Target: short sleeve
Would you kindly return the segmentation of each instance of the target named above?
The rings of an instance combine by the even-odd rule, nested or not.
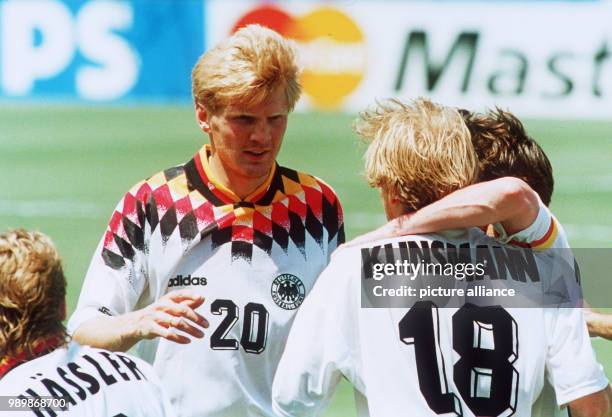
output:
[[[548,379],[555,392],[558,406],[560,406],[582,397],[599,391],[605,388],[609,383],[602,367],[597,361],[588,334],[581,308],[565,308],[563,309],[545,309],[549,344],[547,352],[546,365]]]
[[[564,231],[559,223],[552,214],[548,208],[540,200],[538,213],[534,222],[529,227],[509,236],[500,223],[494,225],[496,233],[496,239],[505,243],[528,247],[538,250],[553,248],[568,248],[569,244]]]
[[[115,208],[105,232],[96,249],[85,278],[77,306],[68,323],[68,329],[71,334],[83,323],[97,316],[104,315],[113,316],[123,314],[133,310],[141,295],[146,285],[147,274],[146,221],[145,207],[143,189],[145,185],[141,184],[126,194]]]

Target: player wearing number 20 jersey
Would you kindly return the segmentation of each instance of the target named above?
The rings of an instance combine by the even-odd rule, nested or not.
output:
[[[276,410],[283,416],[317,416],[342,376],[346,377],[356,388],[359,416],[394,417],[406,414],[425,417],[441,415],[486,416],[534,416],[532,411],[547,381],[554,389],[558,403],[564,404],[606,388],[608,382],[600,365],[596,362],[580,309],[478,307],[468,303],[460,308],[440,308],[423,301],[411,308],[361,308],[361,247],[350,247],[336,254],[297,315],[286,350],[279,366],[273,389]],[[367,246],[400,247],[408,242],[434,247],[433,240],[441,247],[460,244],[498,246],[498,242],[486,236],[479,229],[471,229],[461,236],[415,235],[373,242]]]
[[[327,264],[331,253],[344,239],[342,212],[338,199],[330,187],[315,177],[276,165],[263,185],[246,199],[240,199],[212,176],[208,161],[210,150],[207,145],[184,165],[164,171],[137,185],[121,200],[114,213],[87,274],[77,308],[69,323],[71,330],[98,314],[119,315],[142,308],[176,288],[190,288],[202,294],[207,301],[198,311],[209,319],[210,325],[206,338],[182,345],[163,339],[146,340],[139,343],[138,348],[142,357],[153,364],[180,416],[230,417],[235,416],[271,416],[271,384],[295,313],[311,289],[317,277]]]

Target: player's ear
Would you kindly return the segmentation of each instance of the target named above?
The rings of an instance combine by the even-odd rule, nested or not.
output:
[[[399,196],[394,190],[390,189],[381,188],[381,197],[386,215],[388,220],[394,219],[408,212],[408,211]]]
[[[207,110],[203,104],[196,102],[195,105],[195,110],[196,118],[197,122],[200,127],[200,129],[206,133],[210,133],[210,129],[209,118],[210,113]]]

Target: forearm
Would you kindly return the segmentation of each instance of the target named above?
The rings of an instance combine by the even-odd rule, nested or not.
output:
[[[587,323],[588,330],[591,337],[602,337],[607,339],[612,340],[612,315],[598,312],[593,310],[589,308],[585,308],[584,313],[585,319]]]
[[[511,234],[527,227],[534,221],[537,216],[539,202],[536,194],[523,182],[515,178],[506,177],[500,179],[472,185],[457,191],[423,208],[411,215],[402,218],[398,218],[397,227],[411,233],[425,233],[449,229],[474,227],[497,223],[502,223],[507,232]]]
[[[402,218],[398,218],[396,229],[398,232],[408,230],[413,234],[422,233],[429,233],[444,230],[483,226],[496,222],[496,217],[494,212],[489,205],[476,203],[466,204],[459,202],[445,201],[440,204],[434,203],[412,214]]]
[[[115,317],[102,316],[93,318],[80,325],[75,331],[73,335],[73,340],[80,344],[115,351],[120,351],[124,352],[128,350],[140,340],[136,328],[137,316],[136,311]]]
[[[89,320],[81,324],[74,333],[73,338],[78,343],[115,351],[125,351],[129,349],[140,340],[161,337],[177,343],[184,344],[190,343],[191,339],[187,335],[197,338],[205,337],[201,328],[209,328],[209,322],[195,310],[204,303],[204,297],[191,290],[177,290],[169,293],[145,308],[114,317],[100,316]]]

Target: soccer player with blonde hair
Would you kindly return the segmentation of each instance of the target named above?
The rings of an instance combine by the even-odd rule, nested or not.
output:
[[[325,182],[311,175],[280,166],[276,162],[290,113],[300,96],[299,69],[293,44],[275,32],[255,24],[242,28],[203,55],[193,69],[192,80],[196,119],[211,143],[201,148],[189,162],[160,172],[134,186],[119,203],[90,265],[76,311],[68,324],[76,341],[122,351],[135,345],[142,356],[154,364],[181,416],[226,417],[271,416],[271,383],[295,313],[328,261],[333,250],[344,241],[342,210],[336,194]]]
[[[355,245],[372,240],[415,233],[424,233],[442,229],[468,227],[489,227],[489,232],[499,240],[536,249],[555,248],[569,248],[569,241],[562,225],[552,214],[548,207],[551,203],[554,186],[553,168],[545,152],[527,132],[521,121],[511,112],[497,108],[483,114],[459,110],[470,133],[478,158],[479,172],[478,184],[460,190],[419,211],[399,216],[380,228],[346,244]],[[612,316],[586,307],[584,311],[590,335],[603,337],[612,340]]]
[[[173,411],[151,366],[142,360],[123,354],[82,346],[70,341],[62,323],[66,313],[66,282],[59,255],[50,239],[41,233],[22,230],[14,230],[0,234],[0,359],[0,395],[3,399],[2,407],[6,411],[17,411],[17,407],[8,402],[8,398],[24,400],[56,400],[49,403],[48,415],[83,416],[174,416]],[[33,405],[11,415],[42,416],[46,405],[38,409]],[[58,410],[64,406],[69,410],[65,413]]]
[[[362,114],[362,120],[355,125],[355,130],[361,137],[371,141],[365,155],[366,178],[371,186],[382,190],[384,202],[388,202],[392,199],[400,203],[404,211],[415,211],[441,198],[455,190],[466,186],[474,182],[478,176],[477,160],[471,143],[469,133],[457,111],[451,108],[443,107],[421,98],[410,105],[397,100],[381,103],[375,111],[367,111]]]
[[[457,248],[496,250],[511,250],[476,228],[379,239],[338,250],[298,313],[274,381],[273,392],[275,408],[280,416],[318,416],[344,375],[355,387],[359,416],[394,417],[407,414],[424,417],[441,415],[549,417],[534,407],[547,379],[554,388],[559,404],[571,404],[573,415],[597,417],[610,416],[610,390],[606,376],[594,356],[580,309],[518,308],[479,298],[478,305],[467,301],[459,307],[439,308],[435,301],[414,299],[412,307],[392,308],[395,300],[375,308],[363,308],[366,286],[368,263],[381,258],[402,259],[430,250],[432,258],[457,253]],[[370,143],[365,156],[366,175],[370,184],[381,189],[385,212],[389,220],[422,208],[476,181],[478,161],[468,130],[457,110],[419,99],[407,105],[395,100],[380,103],[375,111],[364,112],[355,130]],[[548,268],[556,260],[541,255],[537,261],[538,268]],[[520,281],[514,269],[505,276],[505,286]],[[499,260],[492,259],[487,274],[497,274]],[[460,295],[457,301],[471,299]]]
[[[460,190],[418,211],[399,216],[380,228],[346,244],[351,245],[364,244],[369,241],[416,233],[425,233],[443,229],[470,227],[488,227],[489,234],[504,242],[537,250],[550,248],[561,249],[558,253],[564,253],[564,249],[569,249],[569,241],[561,224],[552,214],[548,207],[552,199],[554,180],[552,166],[545,152],[527,132],[521,121],[513,113],[497,108],[482,114],[461,109],[460,112],[468,129],[478,157],[479,173],[479,183]],[[612,339],[612,317],[585,307],[584,315],[590,335]],[[551,385],[545,384],[540,400],[534,406],[534,410],[541,410],[550,415],[568,415],[567,409],[559,410]]]

